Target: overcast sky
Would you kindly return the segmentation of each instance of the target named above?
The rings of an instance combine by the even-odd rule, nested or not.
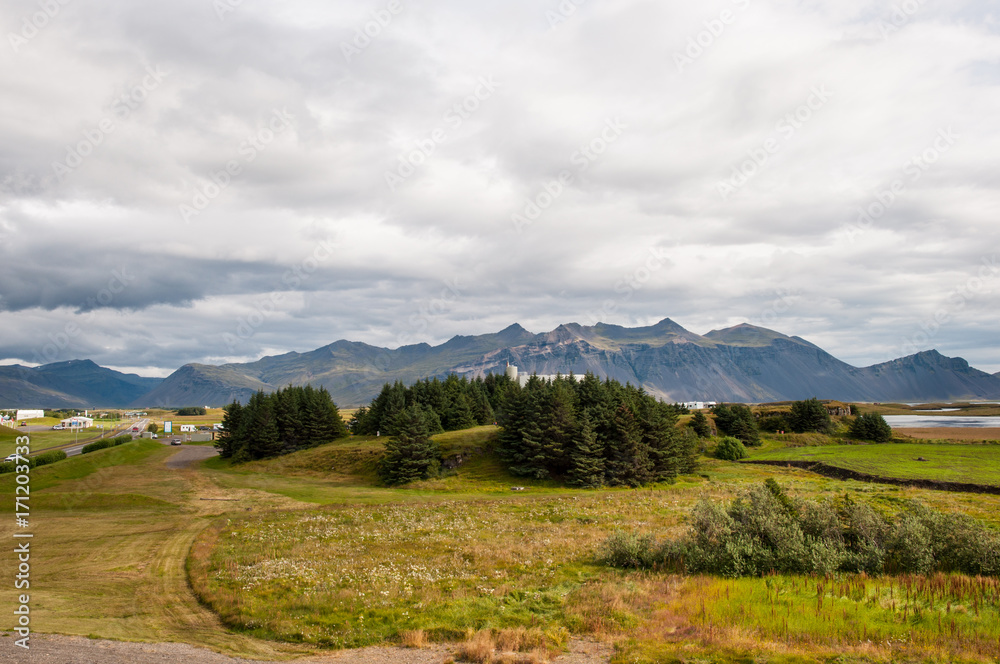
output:
[[[1000,371],[1000,195],[1000,13],[995,2],[747,0],[695,3],[671,0],[387,1],[345,3],[243,0],[106,1],[12,0],[0,8],[4,34],[0,65],[0,359],[29,364],[80,358],[148,375],[166,375],[186,362],[250,361],[267,354],[310,350],[342,338],[392,347],[497,331],[515,322],[537,333],[567,322],[645,325],[669,317],[698,334],[746,321],[805,338],[859,367],[934,347],[990,372]]]

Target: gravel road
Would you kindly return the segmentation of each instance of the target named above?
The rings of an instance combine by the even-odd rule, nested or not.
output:
[[[113,641],[54,635],[33,635],[30,642],[31,648],[27,651],[13,645],[13,638],[4,638],[0,651],[0,662],[13,662],[39,664],[178,664],[265,664],[261,661],[235,658],[185,644],[165,643],[154,644]],[[295,664],[438,664],[453,656],[453,646],[435,644],[430,647],[421,649],[409,649],[397,647],[376,647],[336,651],[322,655],[289,660]],[[608,664],[612,651],[611,646],[588,639],[573,639],[570,643],[569,651],[554,660],[552,664]]]

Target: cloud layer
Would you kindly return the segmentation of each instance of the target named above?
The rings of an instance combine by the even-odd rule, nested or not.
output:
[[[647,324],[668,316],[698,333],[748,321],[807,339],[861,366],[933,347],[997,372],[999,202],[995,155],[1000,153],[1000,22],[990,2],[835,3],[741,0],[707,3],[581,0],[490,3],[379,1],[342,7],[304,0],[276,5],[237,0],[140,5],[109,2],[9,2],[0,12],[7,34],[0,52],[0,305],[0,357],[34,363],[76,358],[163,375],[184,363],[253,359],[267,353],[312,349],[340,338],[392,346],[498,330],[515,321],[536,332],[565,322]]]

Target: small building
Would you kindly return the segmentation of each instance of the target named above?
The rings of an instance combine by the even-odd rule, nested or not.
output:
[[[197,426],[193,424],[180,424],[180,433],[192,433],[197,430]]]
[[[91,418],[83,416],[77,416],[61,420],[61,423],[64,428],[89,428],[94,426],[94,420]]]
[[[43,418],[44,416],[44,410],[17,410],[14,420],[15,419],[19,421]]]

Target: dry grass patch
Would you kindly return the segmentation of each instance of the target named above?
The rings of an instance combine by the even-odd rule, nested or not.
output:
[[[459,660],[476,664],[547,664],[555,653],[546,647],[547,636],[538,628],[527,629],[519,627],[511,629],[504,629],[497,632],[487,629],[476,631],[470,630],[465,641],[458,646],[457,656]]]
[[[409,648],[415,648],[417,649],[429,647],[429,642],[425,631],[421,629],[416,630],[409,630],[401,632],[401,642],[404,647]]]

